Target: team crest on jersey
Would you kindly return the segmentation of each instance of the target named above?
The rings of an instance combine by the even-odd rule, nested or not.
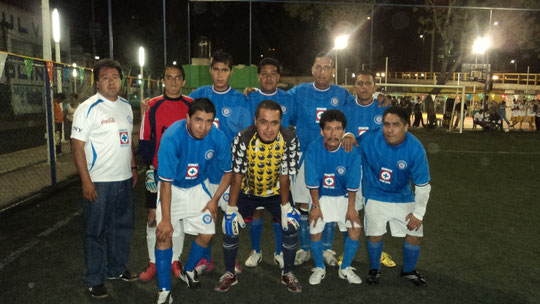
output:
[[[133,119],[129,114],[127,117],[127,121],[131,124],[133,124]]]
[[[223,116],[228,117],[229,117],[231,113],[231,109],[227,107],[224,107],[222,111]]]
[[[339,105],[339,101],[338,98],[334,97],[331,99],[331,103],[333,106],[337,106]]]
[[[282,114],[285,114],[287,111],[287,107],[282,105],[281,107],[282,111]]]
[[[359,136],[368,131],[369,129],[369,127],[358,127],[358,136]]]
[[[199,168],[198,164],[188,164],[185,179],[196,179],[198,176]]]
[[[397,167],[402,170],[406,169],[407,167],[407,163],[403,160],[399,160],[397,163]]]
[[[222,197],[224,201],[228,203],[229,201],[229,193],[224,193]]]
[[[204,215],[203,215],[202,219],[205,224],[210,224],[212,221],[213,220],[211,215],[210,214],[206,214]]]
[[[208,160],[212,159],[214,154],[214,150],[210,150],[206,151],[205,155],[205,159]]]
[[[323,186],[324,188],[333,189],[334,189],[335,183],[335,174],[331,173],[332,174],[325,173],[324,175]]]
[[[342,166],[338,166],[336,169],[336,172],[340,175],[344,175],[346,172],[346,168]]]
[[[325,108],[317,108],[316,111],[316,123],[319,123],[322,115],[327,109]]]
[[[213,122],[213,125],[217,128],[219,129],[219,118],[215,118]]]
[[[120,145],[123,146],[129,146],[129,134],[127,130],[123,129],[124,130],[119,130]]]
[[[379,180],[384,183],[389,184],[391,183],[392,174],[392,170],[387,168],[382,167],[380,173]]]
[[[382,116],[383,115],[376,115],[374,118],[374,122],[377,124],[381,124],[383,119]]]

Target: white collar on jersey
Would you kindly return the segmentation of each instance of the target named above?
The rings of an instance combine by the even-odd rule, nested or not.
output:
[[[98,99],[101,99],[105,101],[114,102],[112,103],[119,101],[120,99],[120,98],[118,95],[116,100],[111,100],[105,97],[101,94],[98,92],[97,91]]]
[[[325,92],[329,90],[331,86],[330,84],[329,87],[325,89],[316,88],[318,87],[315,85],[315,82],[313,82],[313,88],[318,91],[323,92]]]
[[[213,84],[211,87],[214,93],[215,92],[217,94],[224,94],[228,93],[231,89],[230,85],[226,90],[222,91],[217,91],[215,88]]]
[[[264,93],[261,89],[257,89],[260,94],[264,96],[273,96],[277,94],[278,90],[277,87],[274,92],[270,93]]]
[[[355,101],[358,106],[364,107],[368,107],[372,105],[374,101],[374,99],[372,99],[370,103],[366,105],[361,104],[358,102],[358,98],[356,96]]]

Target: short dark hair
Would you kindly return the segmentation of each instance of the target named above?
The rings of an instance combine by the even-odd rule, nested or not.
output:
[[[334,65],[334,60],[330,54],[326,51],[320,51],[315,57],[313,63],[314,64],[316,60],[316,59],[321,58],[329,58],[331,60],[332,64],[333,67]]]
[[[179,70],[181,74],[183,79],[185,79],[185,72],[182,66],[182,65],[173,64],[171,63],[167,63],[164,68],[163,73],[165,74],[166,69],[170,68],[174,68]]]
[[[342,123],[343,130],[344,129],[345,129],[347,125],[347,121],[345,115],[339,110],[333,109],[325,111],[321,116],[320,123],[320,129],[324,129],[326,123],[328,122],[337,121]]]
[[[190,117],[198,111],[201,111],[207,113],[212,113],[215,118],[216,113],[216,109],[213,103],[207,98],[195,98],[190,104],[188,110],[188,114]]]
[[[261,109],[266,109],[270,110],[279,111],[280,115],[280,119],[281,119],[283,114],[281,106],[276,101],[270,100],[262,100],[264,101],[260,102],[256,108],[255,113],[255,118],[258,118],[260,114]]]
[[[259,63],[257,72],[260,73],[263,66],[268,65],[275,66],[277,70],[277,73],[280,74],[280,64],[278,60],[270,57],[265,57],[267,58],[263,58]]]
[[[115,60],[107,58],[105,58],[96,62],[93,70],[95,82],[99,80],[99,74],[101,70],[101,69],[108,68],[115,68],[119,72],[120,78],[121,80],[123,77],[122,68],[119,62]]]
[[[231,55],[221,49],[215,52],[214,52],[211,59],[211,63],[210,67],[213,67],[215,63],[216,63],[220,62],[225,64],[232,70],[233,63],[233,59]]]
[[[63,102],[66,98],[65,94],[61,93],[58,93],[54,94],[53,98],[54,100],[58,100],[59,102]]]
[[[383,123],[387,114],[393,114],[397,115],[404,124],[409,124],[409,116],[405,108],[398,106],[391,106],[385,110],[383,114]]]
[[[375,86],[376,84],[376,75],[373,71],[369,70],[364,70],[360,71],[356,73],[356,77],[358,77],[360,75],[367,75],[371,76]]]

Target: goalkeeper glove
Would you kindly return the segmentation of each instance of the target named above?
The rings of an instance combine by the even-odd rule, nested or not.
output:
[[[243,218],[239,212],[237,206],[227,206],[225,212],[224,218],[222,222],[222,227],[223,233],[231,237],[238,236],[239,232],[239,224],[242,229],[246,226]]]
[[[297,230],[299,226],[299,213],[296,209],[292,207],[290,203],[285,204],[287,205],[281,205],[281,222],[282,228],[285,232],[286,231],[288,230],[288,226],[289,224],[293,225]]]
[[[152,193],[157,193],[157,188],[155,178],[155,169],[153,165],[151,165],[149,169],[146,171],[146,175],[145,184],[147,191],[151,192]]]

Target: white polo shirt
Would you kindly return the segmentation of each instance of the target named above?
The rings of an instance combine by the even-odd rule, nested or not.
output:
[[[128,101],[120,97],[115,101],[110,101],[98,93],[79,105],[74,114],[71,137],[85,142],[84,150],[87,162],[87,166],[92,182],[99,182],[122,181],[132,177],[131,166],[131,146],[133,123],[133,114],[131,106]]]

